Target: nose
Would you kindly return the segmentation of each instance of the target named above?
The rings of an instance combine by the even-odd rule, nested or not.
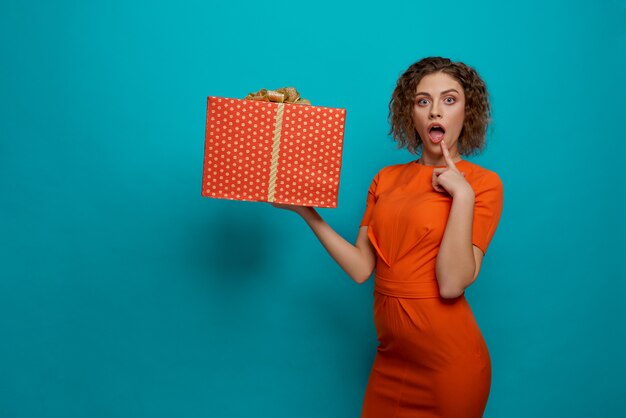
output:
[[[441,113],[435,102],[431,108],[430,111],[429,117],[430,119],[439,118],[441,117]]]

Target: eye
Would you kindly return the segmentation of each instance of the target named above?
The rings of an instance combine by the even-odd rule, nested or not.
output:
[[[421,103],[428,100],[423,98],[421,100],[420,98],[417,102],[418,105],[422,105],[424,103]]]
[[[450,99],[453,101],[449,101],[446,103],[454,103],[456,101],[454,97],[448,96],[450,97],[448,97],[445,99],[444,100]]]

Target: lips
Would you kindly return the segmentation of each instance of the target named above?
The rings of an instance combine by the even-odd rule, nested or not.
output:
[[[434,144],[440,143],[442,139],[443,140],[445,133],[445,129],[442,124],[437,123],[433,123],[428,126],[428,135],[430,139]]]

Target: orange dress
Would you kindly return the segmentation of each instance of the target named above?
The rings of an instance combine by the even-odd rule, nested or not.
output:
[[[436,259],[445,229],[452,202],[450,194],[435,191],[432,186],[433,167],[412,162],[384,167],[376,174],[369,189],[366,208],[361,224],[368,226],[367,234],[376,251],[374,295],[374,319],[379,343],[365,393],[361,418],[413,418],[417,417],[458,418],[481,418],[488,400],[491,383],[491,362],[487,346],[464,294],[452,300],[440,297],[436,274]],[[485,253],[498,225],[503,205],[503,186],[498,174],[466,160],[455,163],[475,192],[475,201],[471,241]]]

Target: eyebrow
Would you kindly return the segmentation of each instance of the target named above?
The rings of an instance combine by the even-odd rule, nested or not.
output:
[[[447,89],[449,90],[442,91],[441,94],[446,94],[446,93],[454,91],[455,92],[458,94],[461,94],[455,89]],[[416,96],[421,95],[425,95],[430,97],[430,94],[426,92],[418,92],[414,95]]]

